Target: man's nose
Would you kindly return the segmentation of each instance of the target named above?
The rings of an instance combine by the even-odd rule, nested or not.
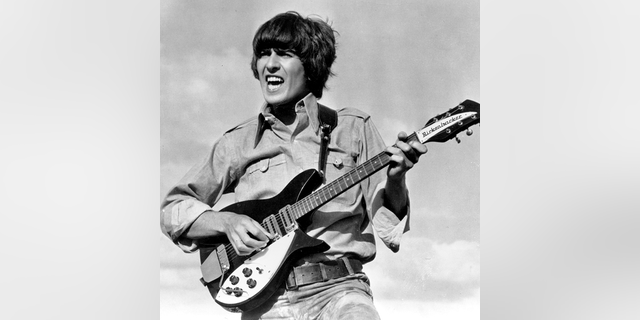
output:
[[[267,70],[270,72],[274,72],[280,69],[280,57],[274,52],[272,52],[270,56],[268,58],[266,65]]]

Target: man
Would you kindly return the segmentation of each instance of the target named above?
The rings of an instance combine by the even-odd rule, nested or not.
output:
[[[323,107],[316,101],[321,98],[336,55],[334,31],[326,22],[312,18],[305,18],[294,12],[287,12],[276,16],[261,26],[254,37],[251,68],[260,85],[265,100],[259,115],[227,131],[214,145],[209,155],[201,164],[194,166],[181,182],[170,191],[162,205],[161,224],[163,232],[186,253],[198,250],[198,239],[225,235],[238,255],[248,255],[266,246],[275,236],[250,217],[232,212],[215,211],[211,208],[223,194],[233,192],[237,202],[274,197],[301,171],[318,167],[321,146]],[[384,150],[389,154],[391,163],[387,170],[382,170],[343,193],[314,212],[304,230],[309,236],[325,241],[329,246],[328,250],[299,258],[283,286],[265,303],[242,314],[243,319],[270,317],[288,319],[333,319],[344,317],[370,320],[380,318],[374,306],[368,279],[361,265],[372,260],[376,252],[373,230],[387,247],[396,252],[399,248],[401,235],[408,230],[409,200],[404,175],[428,149],[418,142],[406,142],[407,134],[400,132],[395,147],[386,147],[368,114],[352,108],[337,109],[337,124],[331,133],[326,160],[326,168],[322,168],[326,182],[331,182]],[[309,276],[310,272],[329,269],[333,272],[319,280]]]

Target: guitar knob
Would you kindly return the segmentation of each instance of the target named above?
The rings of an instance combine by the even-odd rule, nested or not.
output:
[[[240,297],[242,295],[242,291],[239,287],[235,287],[234,290],[235,291],[234,294],[236,297]]]
[[[249,288],[254,288],[257,284],[256,280],[250,278],[250,279],[246,280],[248,281],[246,282]]]
[[[237,276],[233,275],[229,278],[229,279],[232,285],[236,285],[239,281],[239,278]]]
[[[247,277],[251,276],[252,272],[253,271],[249,268],[248,267],[244,268],[242,272],[243,272],[244,276]]]
[[[466,131],[466,133],[469,137],[470,136],[474,133],[473,132],[469,127]]]

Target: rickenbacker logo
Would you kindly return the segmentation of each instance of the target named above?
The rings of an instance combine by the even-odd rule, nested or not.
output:
[[[474,115],[474,112],[465,112],[441,120],[429,126],[422,129],[417,132],[417,136],[421,143],[424,143],[434,136],[452,126],[453,123],[463,120]]]

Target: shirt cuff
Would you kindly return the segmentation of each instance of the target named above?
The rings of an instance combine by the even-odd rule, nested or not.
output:
[[[384,186],[386,185],[386,181],[382,181],[377,186],[375,190],[371,209],[374,228],[378,236],[388,248],[394,252],[398,252],[399,251],[402,235],[410,230],[410,206],[407,189],[403,190],[407,195],[406,215],[400,220],[393,211],[384,206]]]
[[[190,253],[198,249],[198,244],[197,240],[189,239],[182,236],[200,215],[206,211],[211,210],[210,206],[194,199],[188,199],[182,201],[170,208],[170,227],[167,234],[176,245],[185,252]]]

